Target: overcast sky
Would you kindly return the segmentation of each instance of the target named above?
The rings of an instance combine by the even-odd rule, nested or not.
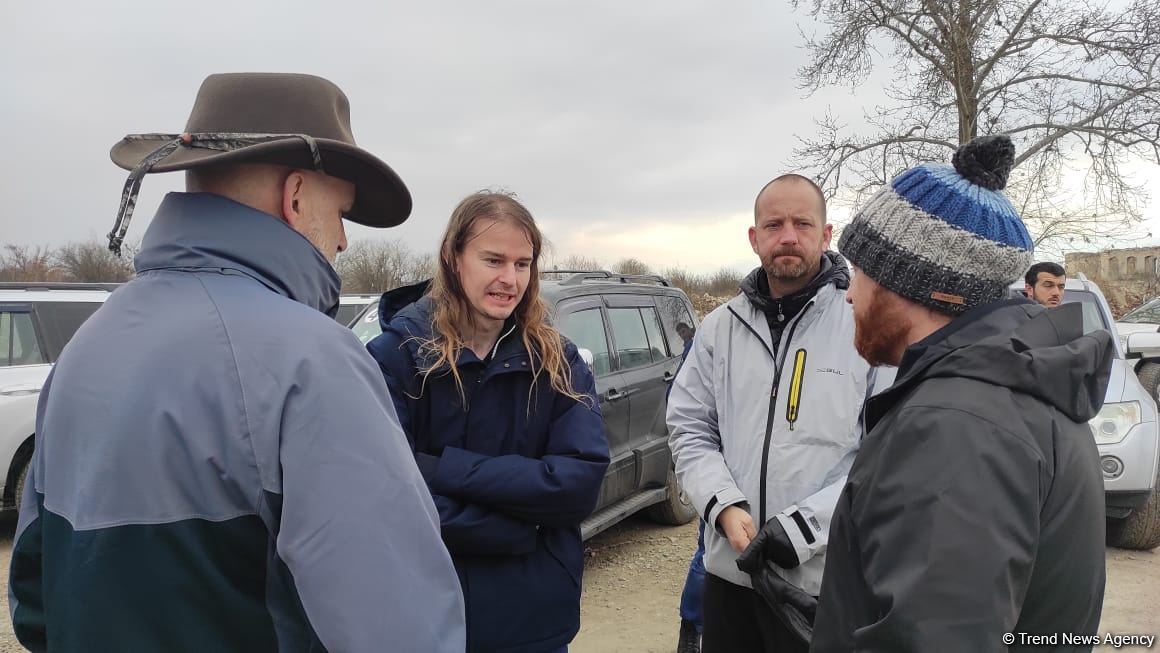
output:
[[[676,264],[702,273],[725,265],[744,270],[756,264],[745,237],[754,195],[766,180],[785,171],[793,145],[829,106],[857,118],[861,105],[881,101],[876,87],[828,90],[805,99],[793,77],[804,58],[798,28],[813,29],[787,2],[602,1],[552,2],[530,0],[288,3],[264,0],[41,2],[10,0],[0,10],[0,76],[6,88],[0,110],[6,145],[0,164],[0,242],[49,245],[104,236],[112,224],[125,174],[108,160],[108,148],[127,132],[181,132],[200,82],[208,73],[232,71],[308,72],[330,78],[348,94],[357,142],[392,165],[411,189],[416,207],[407,224],[384,232],[354,226],[351,238],[401,238],[416,249],[432,251],[452,208],[465,195],[486,186],[515,191],[534,213],[561,256],[579,254],[610,262],[633,255],[660,269]],[[181,186],[182,174],[147,177],[128,240],[139,240],[161,196]]]

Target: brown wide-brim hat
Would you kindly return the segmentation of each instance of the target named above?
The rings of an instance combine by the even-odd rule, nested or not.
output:
[[[201,86],[183,134],[144,134],[127,136],[112,147],[110,154],[114,164],[131,171],[153,154],[161,156],[142,172],[170,172],[202,168],[227,163],[268,163],[318,171],[354,183],[357,197],[347,218],[359,224],[381,228],[399,225],[409,217],[412,207],[411,195],[401,179],[386,163],[356,145],[351,129],[348,97],[332,82],[312,75],[275,73],[233,73],[209,75]],[[169,153],[157,151],[168,143],[175,145]]]

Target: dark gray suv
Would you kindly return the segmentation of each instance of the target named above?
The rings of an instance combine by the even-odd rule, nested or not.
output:
[[[673,470],[665,416],[667,392],[679,368],[685,343],[677,326],[683,324],[694,330],[697,324],[694,308],[685,293],[657,275],[625,275],[604,271],[553,271],[542,274],[541,295],[551,308],[554,325],[591,358],[611,457],[596,510],[581,526],[585,540],[643,508],[653,520],[668,524],[685,524],[698,514],[677,484]],[[363,344],[379,335],[378,302],[374,302],[351,326]]]

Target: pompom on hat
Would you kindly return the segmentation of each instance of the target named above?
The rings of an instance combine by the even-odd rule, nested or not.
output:
[[[949,315],[958,315],[970,309],[1006,298],[1008,288],[1033,263],[1033,242],[1017,211],[1002,192],[1014,164],[1015,147],[1007,135],[981,136],[958,148],[953,157],[953,165],[925,163],[902,173],[873,196],[843,232],[838,247],[841,254],[880,285],[912,301]]]

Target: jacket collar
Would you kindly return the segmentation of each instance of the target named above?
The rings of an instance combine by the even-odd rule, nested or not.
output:
[[[954,335],[978,321],[982,320],[995,311],[1007,306],[1020,305],[1036,305],[1032,300],[1017,298],[987,304],[973,308],[952,320],[920,341],[908,347],[904,352],[902,359],[899,364],[897,376],[900,380],[906,377],[916,363],[923,359],[925,354],[942,344]]]
[[[338,306],[341,281],[333,267],[310,241],[275,217],[220,196],[207,193],[169,193],[162,202],[143,239],[141,250],[133,261],[137,272],[172,269],[240,274],[252,278],[277,293],[333,316]]]
[[[772,298],[767,275],[764,269],[760,266],[750,272],[740,284],[741,293],[760,310],[767,315],[781,313],[787,318],[792,318],[822,288],[832,285],[840,289],[848,289],[850,280],[850,271],[844,260],[835,252],[826,250],[822,255],[818,271],[813,279],[801,290],[781,298]]]
[[[1076,304],[1067,304],[1049,310],[1025,300],[1016,299],[997,302],[968,311],[909,351],[895,382],[889,389],[867,401],[866,426],[869,431],[903,395],[928,378],[963,378],[1003,387],[1037,398],[1077,422],[1087,421],[1099,411],[1105,395],[1114,348],[1109,332],[1099,329],[1084,335],[1082,307]]]
[[[404,342],[411,348],[417,363],[424,368],[429,367],[437,357],[419,346],[422,342],[430,340],[433,335],[433,322],[434,302],[429,296],[423,295],[417,300],[401,308],[397,308],[399,296],[411,295],[420,288],[426,290],[426,281],[419,284],[398,289],[401,295],[394,291],[385,294],[380,307],[380,319],[385,329],[392,329],[404,337]],[[488,365],[497,361],[505,362],[522,357],[529,357],[518,325],[514,317],[509,317],[505,323],[500,336],[487,359],[482,361],[470,350],[465,348],[460,354],[458,364],[478,362]],[[518,366],[521,370],[527,366]]]
[[[724,307],[737,319],[741,321],[749,331],[759,338],[771,357],[776,349],[772,340],[773,336],[763,311],[751,301],[743,292],[731,299]],[[833,302],[844,302],[843,297],[835,297],[835,295],[845,292],[833,284],[826,284],[818,288],[807,304],[814,303],[816,312],[820,308],[827,311]],[[799,314],[786,321],[787,325],[799,320],[806,322],[806,326],[812,323],[816,316],[806,315],[799,310]],[[805,327],[799,325],[798,330]]]

